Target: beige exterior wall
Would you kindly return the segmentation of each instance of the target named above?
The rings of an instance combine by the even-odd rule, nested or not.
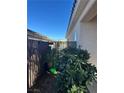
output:
[[[73,33],[70,33],[67,38],[68,41],[73,41]]]
[[[70,26],[69,27],[67,34],[67,40],[70,41],[75,41],[76,39],[77,43],[77,47],[81,46],[82,49],[87,49],[90,54],[91,58],[90,57],[89,62],[95,64],[93,65],[97,66],[97,18],[96,7],[97,3],[96,5],[96,0],[84,0],[84,1],[82,0],[82,3],[81,0],[78,0],[76,7],[76,8],[72,17]],[[82,14],[78,13],[76,15],[77,7],[77,6],[81,7],[81,3],[83,4],[85,1],[85,4],[87,4],[84,9],[82,8],[83,11],[79,10],[77,11],[80,12],[82,12],[80,13]],[[77,20],[78,21],[74,21],[72,20],[76,20],[74,16],[75,14],[75,16],[77,15],[79,14],[80,14],[80,15]],[[79,9],[81,9],[80,7]],[[87,2],[88,1],[90,2]],[[74,24],[76,25],[73,25]]]
[[[81,27],[80,31],[80,35],[79,38],[80,36],[79,43],[83,49],[87,49],[91,55],[91,57],[89,61],[90,62],[96,65],[97,67],[97,21],[96,16],[94,19],[88,22],[81,22],[80,25],[80,29]]]
[[[77,47],[80,45],[82,49],[87,49],[90,54],[91,54],[91,58],[90,58],[89,62],[95,64],[97,67],[97,21],[96,16],[94,19],[88,22],[79,22],[77,23],[72,31],[68,37],[69,42],[70,41],[74,41],[75,37],[74,33],[75,34],[76,31],[76,35]]]

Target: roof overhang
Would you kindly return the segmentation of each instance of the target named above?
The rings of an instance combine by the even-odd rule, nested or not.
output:
[[[78,20],[83,21],[88,21],[92,19],[92,18],[96,16],[97,12],[97,3],[96,5],[97,0],[76,0],[76,2],[74,6],[75,6],[73,12],[72,10],[73,13],[70,19],[70,21],[68,25],[68,28],[66,34],[66,39],[67,37],[71,32],[73,28],[77,22]]]
[[[88,6],[90,7],[86,7],[85,11],[84,12],[84,16],[82,13],[81,21],[86,22],[90,21],[91,20],[95,17],[96,17],[97,13],[97,4],[96,0],[94,0],[95,2],[88,3],[90,4]]]

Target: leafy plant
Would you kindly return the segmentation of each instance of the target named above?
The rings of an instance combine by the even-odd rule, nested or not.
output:
[[[69,93],[84,93],[85,87],[81,86],[80,87],[75,85],[74,85],[71,87],[72,88],[67,91]]]
[[[67,48],[63,50],[62,50],[58,53],[58,57],[57,55],[55,56],[56,60],[53,60],[56,62],[55,65],[57,69],[61,72],[57,77],[57,87],[58,87],[57,89],[58,93],[87,93],[87,84],[89,84],[93,81],[91,80],[96,80],[97,72],[96,67],[93,65],[89,63],[88,64],[88,60],[90,57],[89,52],[88,54],[87,50],[83,50],[75,48]]]

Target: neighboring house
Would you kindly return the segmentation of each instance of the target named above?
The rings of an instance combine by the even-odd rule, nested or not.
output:
[[[67,32],[66,33],[66,37],[68,41],[76,41],[77,43],[77,47],[81,47],[83,49],[87,49],[90,54],[91,58],[90,57],[89,62],[93,63],[96,67],[97,65],[97,0],[75,0],[72,10],[72,12],[69,23]]]
[[[29,29],[27,29],[27,38],[33,40],[42,41],[47,42],[51,42],[53,41],[46,36],[40,34]]]

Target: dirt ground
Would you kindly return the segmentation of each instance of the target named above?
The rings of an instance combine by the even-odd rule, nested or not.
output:
[[[57,79],[47,74],[43,76],[38,80],[37,81],[37,82],[32,89],[29,89],[27,93],[56,93],[56,88],[55,86],[56,80]]]

